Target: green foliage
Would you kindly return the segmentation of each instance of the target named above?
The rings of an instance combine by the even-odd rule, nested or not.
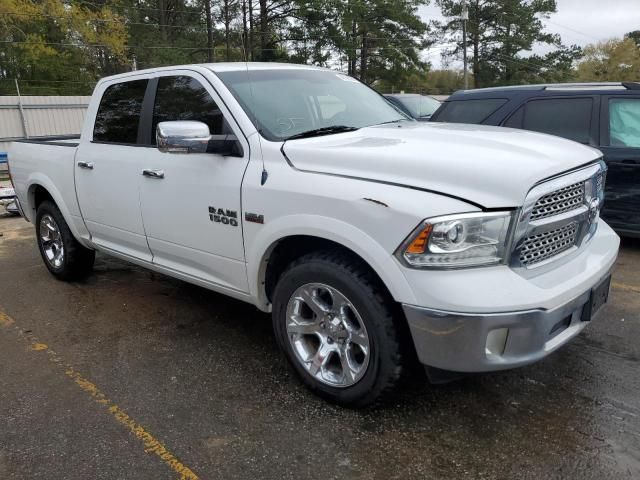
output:
[[[74,85],[74,90],[86,94],[97,77],[111,71],[112,65],[121,64],[126,60],[126,42],[127,34],[123,19],[109,7],[86,2],[51,0],[0,0],[0,94],[15,94],[13,78],[20,79],[25,93],[35,93],[40,94],[55,93],[65,86]]]
[[[637,47],[640,48],[640,30],[636,30],[631,32],[630,32],[625,35],[625,38],[628,38],[634,41]]]
[[[341,69],[380,90],[446,94],[463,87],[462,72],[451,70],[432,71],[422,52],[436,42],[453,46],[442,53],[460,58],[462,50],[460,14],[461,0],[435,0],[449,20],[440,24],[426,24],[417,11],[431,0],[0,0],[0,94],[15,94],[14,79],[19,79],[23,94],[88,94],[98,78],[136,68],[219,61],[277,61],[313,64]],[[576,76],[575,64],[582,52],[577,46],[564,47],[558,36],[544,32],[544,19],[556,9],[556,0],[469,0],[468,40],[466,47],[471,59],[473,81],[476,86],[568,81]],[[640,42],[640,32],[629,32],[623,46],[594,47],[578,70],[579,78],[600,79],[622,75],[627,78],[637,74],[634,51],[628,46]],[[554,48],[546,55],[530,55],[533,45],[542,43]]]
[[[584,50],[584,59],[577,67],[577,80],[582,81],[638,81],[640,77],[640,48],[629,35],[625,39],[619,40],[614,39],[587,46]]]
[[[464,88],[464,83],[463,72],[460,70],[431,70],[425,73],[420,72],[410,75],[402,76],[389,80],[382,80],[375,82],[374,87],[379,91],[385,93],[397,93],[401,92],[410,93],[418,93],[436,95],[448,95],[456,91]]]
[[[581,54],[579,47],[573,46],[568,48],[562,45],[559,36],[546,33],[544,29],[543,20],[556,11],[556,0],[469,0],[468,5],[469,12],[467,45],[463,46],[458,34],[461,28],[460,22],[461,4],[460,0],[436,0],[444,15],[450,20],[439,25],[441,32],[452,40],[455,46],[447,53],[460,56],[464,47],[471,52],[472,69],[476,87],[517,84],[551,80],[562,81],[571,77],[571,65]],[[530,51],[535,43],[553,46],[555,50],[544,56],[535,56],[524,57],[520,53]]]

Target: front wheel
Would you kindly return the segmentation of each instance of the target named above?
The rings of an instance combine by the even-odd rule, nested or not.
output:
[[[274,293],[273,324],[276,337],[281,348],[306,386],[319,395],[333,402],[347,406],[364,406],[373,402],[392,388],[400,374],[402,363],[398,330],[392,314],[392,301],[381,287],[379,281],[358,259],[336,252],[320,252],[303,256],[292,264],[279,279]]]
[[[40,253],[47,268],[53,275],[62,280],[75,280],[88,274],[93,267],[95,256],[95,251],[85,248],[76,240],[57,206],[52,201],[44,201],[38,206],[36,217],[36,232]]]

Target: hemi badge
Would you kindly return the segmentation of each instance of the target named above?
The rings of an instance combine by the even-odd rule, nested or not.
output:
[[[255,223],[264,224],[264,215],[253,213],[246,212],[245,215],[245,219],[246,221]]]

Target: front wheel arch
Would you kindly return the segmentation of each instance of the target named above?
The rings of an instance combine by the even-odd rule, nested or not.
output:
[[[264,311],[270,311],[271,307],[267,284],[267,270],[273,260],[271,255],[284,245],[289,246],[295,245],[300,252],[306,253],[327,247],[345,250],[366,264],[375,274],[395,301],[400,303],[417,304],[414,292],[402,271],[402,267],[392,253],[365,232],[352,225],[332,218],[312,215],[295,215],[280,218],[262,226],[246,246],[247,271],[249,282],[249,289],[257,307]]]

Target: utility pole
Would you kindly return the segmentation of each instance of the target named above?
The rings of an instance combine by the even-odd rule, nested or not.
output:
[[[463,44],[463,62],[464,84],[464,89],[467,90],[468,88],[468,77],[467,44],[467,22],[469,17],[468,12],[468,8],[466,2],[466,0],[462,0],[462,5],[461,18],[462,22]]]
[[[22,100],[18,82],[17,77],[14,79],[18,100],[18,104],[21,121],[23,130],[24,138],[29,139],[27,124],[24,112]]]

